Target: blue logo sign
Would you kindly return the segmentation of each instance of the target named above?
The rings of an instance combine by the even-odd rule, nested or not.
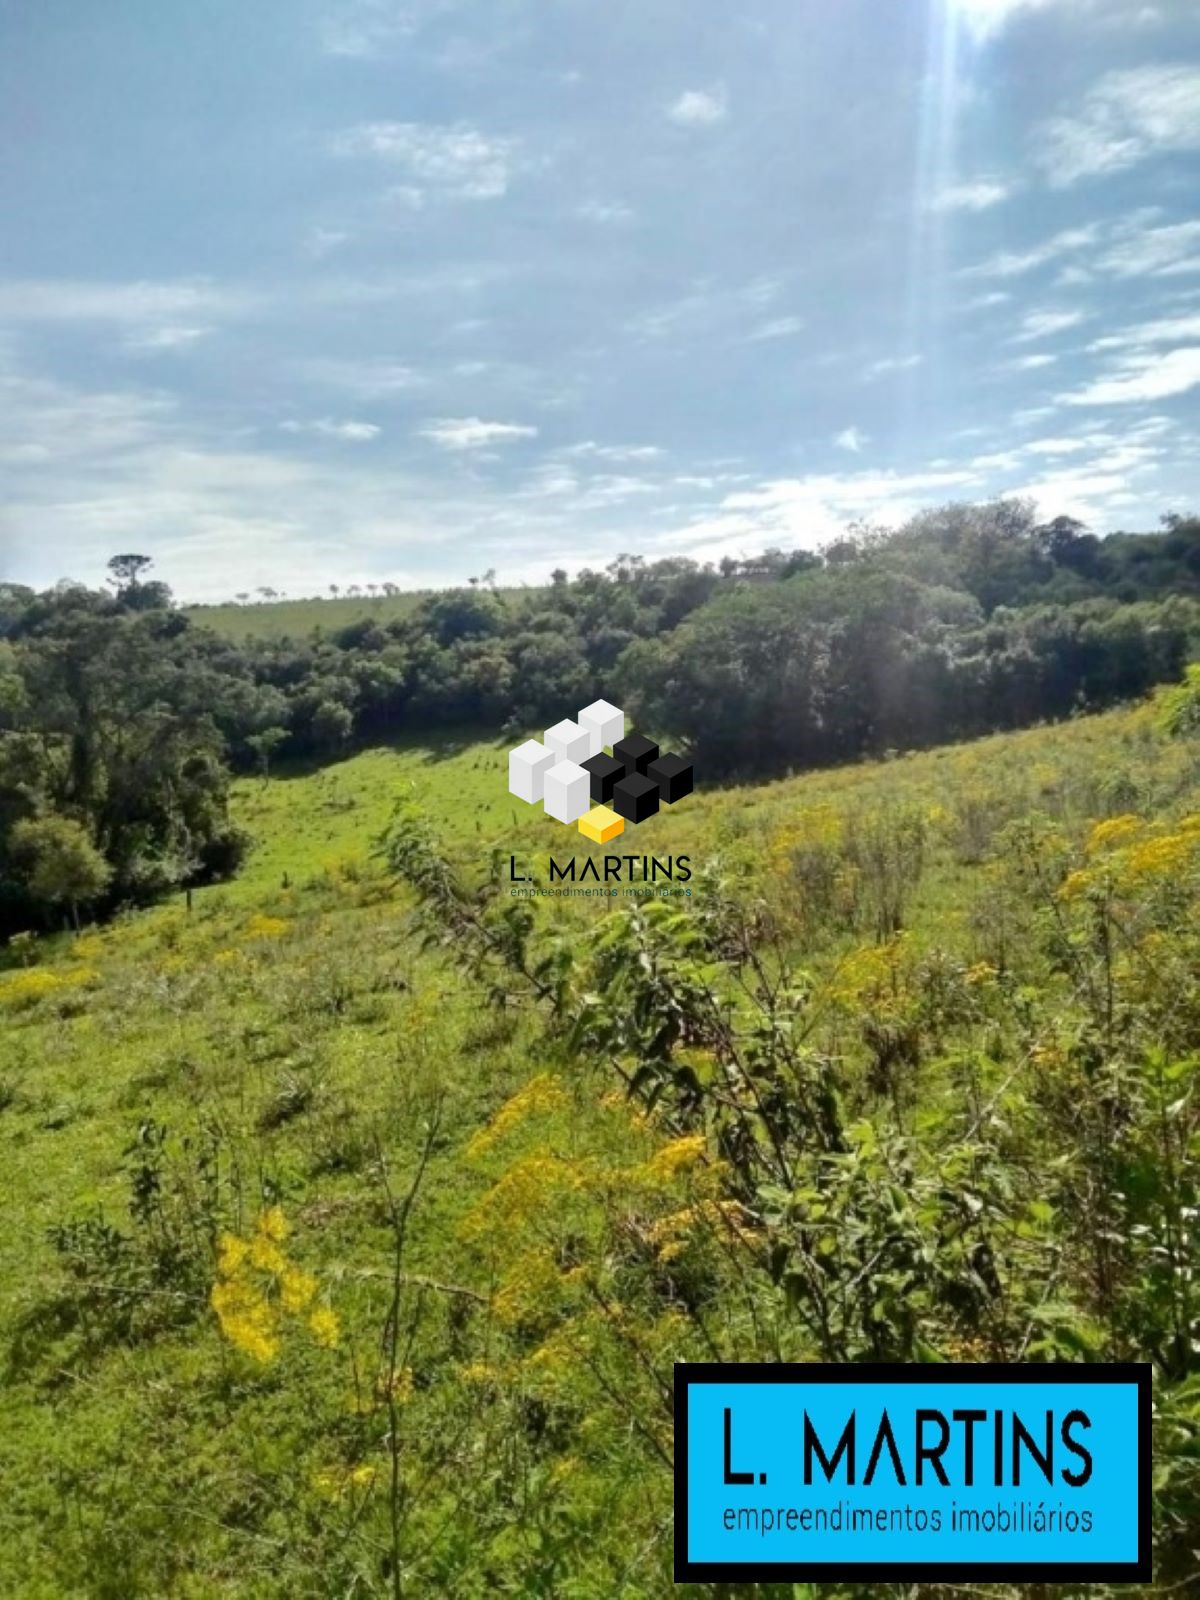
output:
[[[1151,1579],[1151,1368],[1147,1365],[979,1365],[868,1366],[692,1364],[675,1367],[675,1581],[680,1582],[843,1580],[1115,1581]]]

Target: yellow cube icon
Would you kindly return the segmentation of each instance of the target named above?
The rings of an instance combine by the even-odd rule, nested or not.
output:
[[[621,834],[624,829],[624,819],[607,806],[600,805],[593,808],[578,819],[577,827],[585,837],[597,843],[606,843]]]

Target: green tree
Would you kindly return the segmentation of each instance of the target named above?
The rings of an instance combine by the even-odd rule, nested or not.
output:
[[[326,753],[331,753],[342,747],[350,738],[353,728],[353,716],[348,707],[336,701],[324,700],[315,708],[311,726],[313,738],[319,749]]]
[[[1160,694],[1158,706],[1160,726],[1172,737],[1182,737],[1200,734],[1200,663],[1189,665],[1186,671],[1183,682],[1165,689]]]
[[[87,830],[80,822],[59,814],[18,821],[12,832],[11,847],[13,858],[24,871],[29,891],[34,900],[44,907],[67,906],[77,932],[79,927],[79,907],[98,900],[110,886],[114,871],[92,842]]]
[[[258,761],[264,782],[269,778],[269,766],[271,757],[275,751],[287,738],[287,730],[274,725],[247,737],[245,743]]]
[[[107,564],[111,577],[109,581],[120,591],[138,586],[142,576],[153,564],[152,558],[141,554],[132,553],[114,555]]]

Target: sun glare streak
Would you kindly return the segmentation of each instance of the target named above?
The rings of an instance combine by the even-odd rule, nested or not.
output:
[[[956,124],[964,85],[962,74],[963,20],[957,0],[929,0],[925,26],[925,68],[921,83],[915,166],[910,200],[904,349],[923,358],[919,371],[924,382],[944,370],[938,356],[945,308],[947,212],[936,202],[956,180]],[[917,368],[910,368],[898,402],[898,422],[905,425],[912,417]]]

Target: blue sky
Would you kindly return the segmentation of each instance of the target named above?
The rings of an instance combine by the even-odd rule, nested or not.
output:
[[[494,567],[501,582],[541,581],[552,567],[601,566],[620,552],[719,556],[824,542],[852,518],[885,524],[943,500],[1022,492],[1101,528],[1153,526],[1161,512],[1200,506],[1197,430],[1200,352],[1200,6],[1180,0],[541,0],[37,0],[0,0],[0,577],[43,585],[65,575],[95,583],[114,550],[142,549],[183,598],[216,599],[265,585],[299,595],[351,583],[447,584]]]

